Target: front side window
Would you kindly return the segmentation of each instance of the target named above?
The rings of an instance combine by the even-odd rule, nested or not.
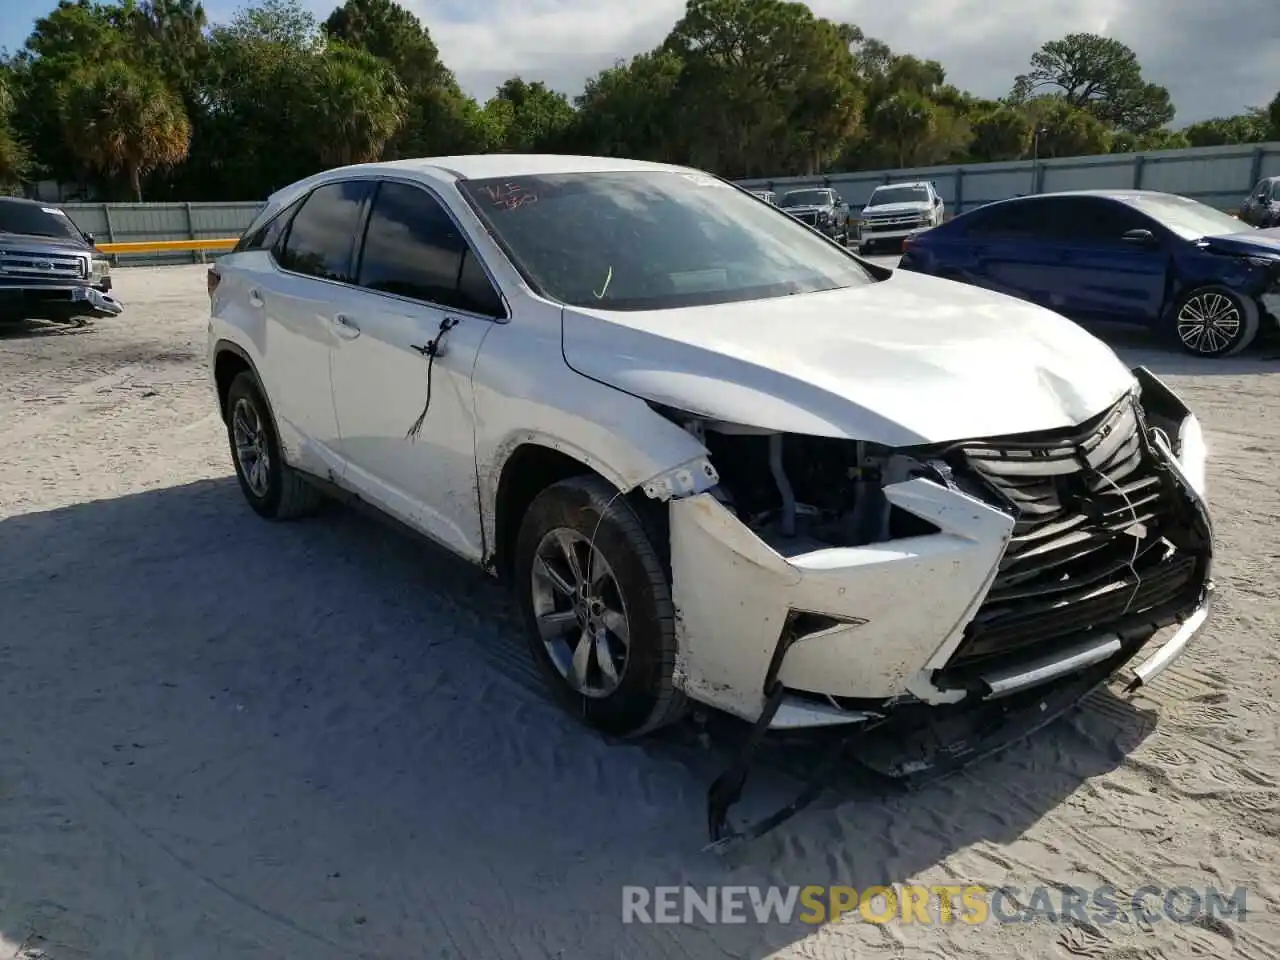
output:
[[[1184,239],[1193,240],[1208,236],[1221,236],[1241,232],[1242,224],[1240,220],[1214,208],[1187,198],[1168,194],[1126,196],[1123,201]]]
[[[1270,197],[1271,201],[1280,201],[1280,179],[1272,182],[1271,186]]]
[[[611,310],[652,310],[770,298],[864,285],[876,281],[856,259],[776,207],[758,203],[735,187],[707,175],[677,170],[562,174],[458,182],[459,188],[529,283],[547,297],[565,304]]]
[[[374,199],[362,249],[357,283],[362,287],[430,303],[463,309],[489,316],[504,316],[502,303],[457,225],[433,195],[421,188],[409,184],[383,182]]]
[[[873,193],[867,205],[869,206],[899,203],[931,203],[930,191],[923,185],[911,185],[909,186],[887,186],[877,188]]]
[[[309,194],[292,220],[277,257],[281,268],[318,278],[352,283],[351,263],[355,237],[359,229],[362,204],[370,188],[369,181],[344,181],[320,186]]]

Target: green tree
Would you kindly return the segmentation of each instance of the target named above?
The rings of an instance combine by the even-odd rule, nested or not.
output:
[[[523,153],[553,150],[563,143],[575,119],[574,109],[565,96],[548,88],[540,81],[529,83],[516,76],[504,82],[484,109],[494,117],[500,131],[500,149],[511,152]]]
[[[1073,33],[1059,40],[1046,43],[1032,56],[1029,71],[1015,79],[1013,98],[1019,101],[1047,93],[1060,95],[1071,107],[1088,111],[1104,124],[1140,134],[1162,127],[1173,119],[1175,111],[1166,88],[1144,81],[1136,53],[1116,39],[1085,33]]]
[[[588,79],[582,94],[575,99],[577,114],[569,135],[574,148],[582,152],[649,160],[682,160],[686,157],[684,131],[678,117],[677,97],[683,71],[683,61],[676,53],[661,49],[634,58],[627,64],[619,63]]]
[[[1112,134],[1105,125],[1090,112],[1076,107],[1061,96],[1047,96],[1028,100],[1025,107],[1034,129],[1041,131],[1038,141],[1037,155],[1042,158],[1066,157],[1101,154],[1109,152]]]
[[[1275,96],[1270,102],[1266,109],[1265,114],[1269,129],[1267,135],[1269,139],[1276,140],[1280,140],[1280,91]]]
[[[12,117],[14,102],[11,90],[11,69],[6,65],[0,65],[0,190],[10,190],[19,185],[27,174],[29,159],[26,149],[19,140],[12,127]]]
[[[88,66],[127,58],[131,51],[126,15],[121,7],[92,3],[87,0],[63,0],[45,16],[37,19],[24,47],[11,61],[11,94],[14,100],[13,134],[30,149],[35,174],[66,182],[84,180],[87,171],[82,162],[68,146],[60,117],[60,97],[71,74]]]
[[[123,62],[115,61],[87,67],[70,75],[60,100],[60,114],[67,142],[73,152],[88,165],[108,175],[123,174],[134,200],[142,201],[142,178],[153,170],[172,166],[187,158],[190,140],[190,125],[180,101],[159,77],[138,70]]]
[[[411,12],[392,0],[347,0],[326,19],[323,30],[331,38],[367,51],[390,64],[400,81],[404,98],[404,121],[383,152],[389,157],[458,153],[492,149],[500,143],[500,137],[474,100],[463,93],[451,71],[445,66],[427,28]]]
[[[1247,113],[1229,117],[1217,117],[1191,124],[1182,130],[1189,145],[1198,147],[1259,142],[1267,140],[1267,124],[1263,119],[1253,114]]]
[[[972,121],[973,138],[969,148],[972,159],[979,162],[1007,161],[1020,159],[1030,151],[1032,136],[1032,124],[1025,112],[1006,105],[997,105],[978,114]]]
[[[881,101],[870,115],[870,133],[891,150],[897,167],[914,166],[919,162],[925,147],[935,133],[938,122],[938,110],[925,96],[913,90],[904,90]]]
[[[401,84],[390,65],[365,51],[334,43],[308,64],[307,101],[302,106],[311,134],[303,144],[310,147],[321,164],[329,167],[377,160],[385,146],[403,123],[405,103]]]
[[[731,176],[781,172],[812,172],[836,158],[845,140],[858,128],[861,97],[853,81],[853,62],[844,30],[834,23],[815,17],[805,4],[773,0],[689,0],[684,15],[670,33],[663,47],[684,63],[677,97],[681,119],[688,131],[690,160]]]

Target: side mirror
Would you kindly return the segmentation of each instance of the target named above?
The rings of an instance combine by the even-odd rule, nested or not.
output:
[[[86,241],[91,245],[95,245],[96,241],[95,240],[94,234],[86,232],[83,235]]]
[[[936,206],[941,206],[943,202],[941,197],[935,195],[934,204]]]
[[[1137,228],[1125,232],[1121,238],[1123,241],[1137,245],[1150,247],[1156,245],[1156,239],[1154,235],[1150,230],[1143,228]]]

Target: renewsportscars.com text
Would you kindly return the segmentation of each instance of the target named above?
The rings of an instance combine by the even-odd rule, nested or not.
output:
[[[701,888],[672,886],[622,888],[623,923],[664,924],[696,923],[821,924],[857,917],[870,923],[955,924],[1014,923],[1079,921],[1096,923],[1155,922],[1195,923],[1208,918],[1244,921],[1247,913],[1245,888],[1226,890],[1148,884],[1125,893],[1116,887],[1032,887],[965,885],[910,885],[855,887],[814,885],[782,887],[726,886]]]

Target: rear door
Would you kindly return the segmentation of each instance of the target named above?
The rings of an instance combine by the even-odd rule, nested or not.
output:
[[[263,315],[262,370],[281,437],[295,466],[321,476],[341,474],[342,462],[336,451],[338,436],[331,389],[330,360],[337,341],[334,330],[336,319],[351,296],[354,239],[369,189],[369,181],[355,180],[325,184],[310,192],[273,243],[270,273],[257,278],[249,277],[245,297],[250,307]]]
[[[1046,226],[1055,210],[1051,198],[1025,198],[1000,203],[980,212],[976,222],[967,227],[965,237],[965,271],[973,283],[1055,309],[1061,309],[1059,292],[1062,286],[1057,241]]]

